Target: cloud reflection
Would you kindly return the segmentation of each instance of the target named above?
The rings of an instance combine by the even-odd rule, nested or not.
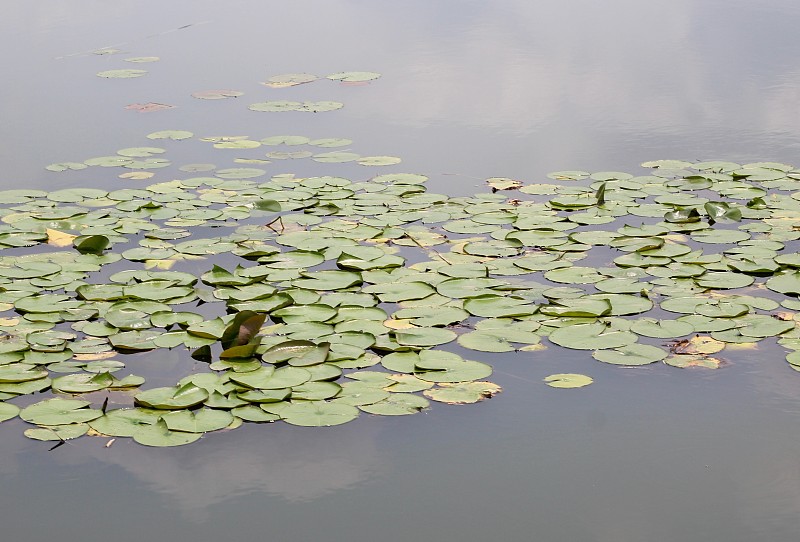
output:
[[[242,428],[223,434],[206,436],[202,442],[179,449],[146,449],[122,438],[109,449],[93,446],[88,451],[94,459],[122,468],[143,483],[149,490],[167,498],[176,508],[193,513],[238,496],[261,493],[278,496],[292,502],[313,500],[333,492],[355,486],[368,480],[378,471],[379,459],[373,435],[358,423],[331,428],[299,428],[280,423]]]

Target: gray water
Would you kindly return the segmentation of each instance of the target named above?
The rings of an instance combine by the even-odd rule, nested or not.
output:
[[[355,153],[402,156],[402,170],[430,175],[429,189],[452,194],[473,194],[488,176],[506,176],[534,182],[557,169],[634,171],[640,162],[656,159],[776,160],[800,165],[800,56],[796,39],[800,5],[787,0],[557,1],[198,1],[4,0],[0,22],[4,82],[0,90],[0,187],[135,186],[99,168],[58,174],[43,170],[51,162],[76,161],[150,143],[143,135],[159,129],[187,129],[200,136],[296,134],[353,139]],[[783,350],[764,340],[759,350],[728,352],[729,365],[717,371],[680,370],[662,365],[627,370],[595,362],[587,353],[553,349],[540,353],[468,357],[492,362],[502,395],[470,407],[438,405],[425,413],[399,419],[365,416],[340,428],[308,429],[279,424],[251,425],[177,449],[149,449],[121,439],[108,449],[100,439],[81,439],[47,453],[48,445],[24,439],[19,420],[2,424],[0,517],[8,540],[208,540],[223,539],[369,541],[379,540],[633,542],[795,541],[800,531],[800,466],[797,462],[800,378],[782,359]],[[377,71],[383,77],[364,87],[313,82],[280,94],[259,84],[269,76],[289,72],[331,73],[350,70]],[[249,102],[281,99],[338,100],[347,104],[341,111],[315,115],[260,114],[246,110]],[[596,383],[580,390],[554,390],[541,385],[541,378],[555,372],[590,373]],[[217,88],[242,89],[242,98],[215,102],[192,99],[191,92]],[[133,67],[151,71],[140,79],[106,80],[95,77],[97,71]],[[125,105],[151,101],[177,106],[150,114],[126,110]],[[159,55],[161,62],[138,66],[121,62],[121,57]],[[185,163],[215,160],[194,151],[186,151]],[[102,46],[122,49],[121,55],[91,55]],[[276,164],[273,172],[291,171],[294,164]]]

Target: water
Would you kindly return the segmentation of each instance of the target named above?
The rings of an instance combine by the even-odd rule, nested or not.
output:
[[[0,106],[2,187],[133,186],[105,170],[47,173],[45,164],[113,154],[119,148],[150,144],[143,134],[162,129],[187,129],[203,136],[296,134],[354,139],[354,152],[402,156],[402,170],[429,174],[431,191],[470,195],[491,175],[538,181],[550,170],[569,169],[633,171],[640,162],[659,158],[798,161],[800,68],[795,37],[800,8],[790,1],[575,1],[419,2],[296,1],[279,4],[251,1],[6,1],[0,28],[0,44],[6,52]],[[259,538],[270,540],[399,540],[688,541],[787,541],[800,532],[800,470],[795,459],[800,408],[797,376],[782,359],[782,350],[765,340],[759,351],[729,351],[730,366],[710,373],[657,366],[628,370],[597,363],[585,353],[552,349],[543,354],[475,356],[495,364],[493,380],[505,388],[499,397],[474,406],[436,406],[427,413],[406,418],[366,417],[334,429],[302,429],[283,424],[250,426],[177,450],[145,449],[121,439],[107,449],[99,439],[83,439],[48,453],[46,445],[23,439],[21,421],[3,423],[0,510],[9,539],[100,540]],[[273,74],[305,71],[322,75],[344,70],[374,70],[384,75],[371,85],[346,87],[323,81],[278,92],[258,84]],[[305,100],[338,100],[347,104],[341,111],[317,115],[261,114],[246,110],[250,102],[283,98]],[[540,379],[554,372],[591,373],[596,384],[582,390],[555,390],[541,386]],[[189,97],[192,91],[234,88],[247,93],[234,101],[208,102]],[[102,80],[96,71],[139,66],[151,72],[138,80]],[[151,101],[176,105],[175,109],[148,114],[125,110],[124,105]],[[214,161],[195,146],[174,147],[186,163]],[[159,63],[136,66],[121,62],[122,57],[161,56]],[[97,56],[89,52],[110,45],[125,51],[120,55]],[[296,164],[275,163],[272,172],[292,171]]]

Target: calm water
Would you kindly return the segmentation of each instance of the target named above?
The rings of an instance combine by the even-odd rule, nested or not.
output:
[[[0,89],[0,156],[2,187],[134,186],[105,171],[47,173],[45,164],[112,154],[119,148],[148,144],[147,132],[182,128],[203,136],[296,134],[354,139],[354,152],[402,156],[402,170],[429,174],[431,191],[470,194],[490,175],[534,181],[555,169],[634,170],[642,161],[662,158],[800,161],[800,57],[796,38],[800,6],[787,0],[541,1],[190,1],[5,0],[0,21],[4,84]],[[797,461],[800,419],[800,378],[782,359],[782,350],[766,343],[761,350],[729,352],[730,366],[714,372],[684,371],[660,365],[630,371],[595,362],[585,353],[554,349],[537,354],[470,357],[492,362],[504,394],[482,404],[456,407],[437,405],[425,414],[399,419],[368,417],[334,429],[303,429],[282,424],[247,427],[176,450],[148,449],[121,440],[107,450],[97,439],[85,439],[46,453],[47,445],[25,440],[18,420],[2,424],[0,514],[9,540],[201,540],[228,539],[367,541],[382,540],[632,542],[795,540],[800,530],[800,465]],[[290,89],[291,99],[344,101],[344,110],[319,115],[261,114],[248,111],[247,104],[279,96],[258,82],[285,72],[329,73],[348,70],[379,71],[384,77],[370,85],[349,87],[321,82]],[[588,372],[596,384],[581,390],[554,390],[541,385],[541,378],[555,372]],[[192,91],[235,88],[247,94],[236,100],[209,102],[190,98]],[[151,72],[140,79],[102,80],[95,72],[122,67],[143,67]],[[153,101],[175,105],[175,109],[143,114],[123,109],[127,104]],[[159,63],[136,66],[121,62],[122,57],[161,56]],[[191,147],[182,158],[186,163],[214,161]],[[110,45],[124,53],[100,57],[89,52]],[[292,171],[293,164],[277,164],[274,172]]]

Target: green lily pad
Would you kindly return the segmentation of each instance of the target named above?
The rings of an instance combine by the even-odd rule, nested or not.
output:
[[[429,403],[427,399],[416,395],[408,394],[392,394],[387,398],[378,402],[366,405],[359,405],[358,408],[365,412],[376,415],[384,415],[393,416],[415,414],[429,407]]]
[[[632,332],[613,329],[603,323],[594,323],[578,324],[555,329],[548,337],[551,342],[567,348],[593,350],[624,347],[634,344],[638,337]]]
[[[104,435],[116,437],[132,437],[142,426],[155,424],[158,420],[162,412],[139,408],[127,408],[125,409],[116,409],[107,411],[104,415],[89,422],[90,427],[96,431]]]
[[[457,383],[478,380],[490,376],[492,372],[491,366],[481,362],[465,360],[456,354],[438,350],[424,350],[419,353],[419,360],[415,365],[415,376],[421,380],[438,383],[443,382]]]
[[[285,422],[293,425],[313,427],[324,427],[338,425],[351,421],[358,417],[359,411],[356,407],[342,403],[336,403],[321,401],[308,401],[306,402],[294,403],[281,410],[281,416]]]
[[[135,402],[139,405],[149,408],[161,410],[174,410],[191,408],[204,402],[208,397],[208,392],[202,388],[198,387],[190,383],[179,387],[167,387],[155,388],[138,393],[135,397]]]
[[[72,374],[54,378],[51,385],[54,391],[65,393],[85,393],[102,390],[108,388],[114,383],[114,379],[109,373],[103,372],[104,373],[90,374],[82,373]]]
[[[484,381],[478,382],[472,382],[462,383],[440,383],[435,387],[424,391],[423,394],[427,397],[436,401],[451,404],[464,404],[475,403],[494,396],[501,391],[501,387],[493,383]]]
[[[247,405],[234,408],[230,411],[232,415],[245,421],[257,423],[268,423],[276,421],[281,417],[273,413],[267,412],[255,405]]]
[[[373,72],[366,72],[352,71],[350,72],[338,72],[327,76],[328,79],[345,82],[362,82],[374,80],[380,77],[381,74]]]
[[[394,336],[399,345],[422,347],[429,347],[448,343],[456,339],[457,335],[456,333],[448,329],[432,327],[414,327],[395,331]]]
[[[148,72],[146,70],[136,69],[116,69],[114,70],[109,70],[98,72],[96,76],[103,78],[133,78],[140,77],[146,74]]]
[[[686,336],[694,332],[695,328],[691,324],[677,320],[659,320],[652,318],[640,318],[631,324],[630,331],[642,336],[657,338],[674,338]]]
[[[19,415],[25,421],[39,425],[65,425],[90,421],[103,415],[101,411],[88,408],[84,408],[91,404],[88,401],[58,398],[52,398],[31,405],[22,409]]]
[[[73,439],[82,436],[88,432],[89,426],[84,423],[74,423],[72,424],[51,426],[28,429],[23,432],[25,436],[34,440],[47,441],[63,441]]]
[[[15,417],[19,414],[21,409],[17,406],[13,404],[5,402],[0,402],[0,422],[6,421]]]
[[[170,431],[178,431],[192,433],[201,433],[223,429],[232,423],[234,417],[228,412],[206,408],[204,408],[194,411],[183,410],[165,413],[161,417]]]
[[[550,387],[567,389],[584,387],[593,383],[593,379],[586,375],[570,373],[562,373],[560,374],[554,374],[545,378],[544,381]]]
[[[146,446],[157,447],[170,447],[183,445],[192,443],[200,438],[203,434],[172,431],[168,428],[166,423],[163,419],[159,419],[155,424],[141,426],[138,431],[133,434],[133,439],[138,443]]]
[[[596,350],[592,355],[596,360],[617,365],[625,365],[629,366],[650,364],[661,360],[667,357],[668,352],[660,348],[653,346],[636,343],[613,349]]]

